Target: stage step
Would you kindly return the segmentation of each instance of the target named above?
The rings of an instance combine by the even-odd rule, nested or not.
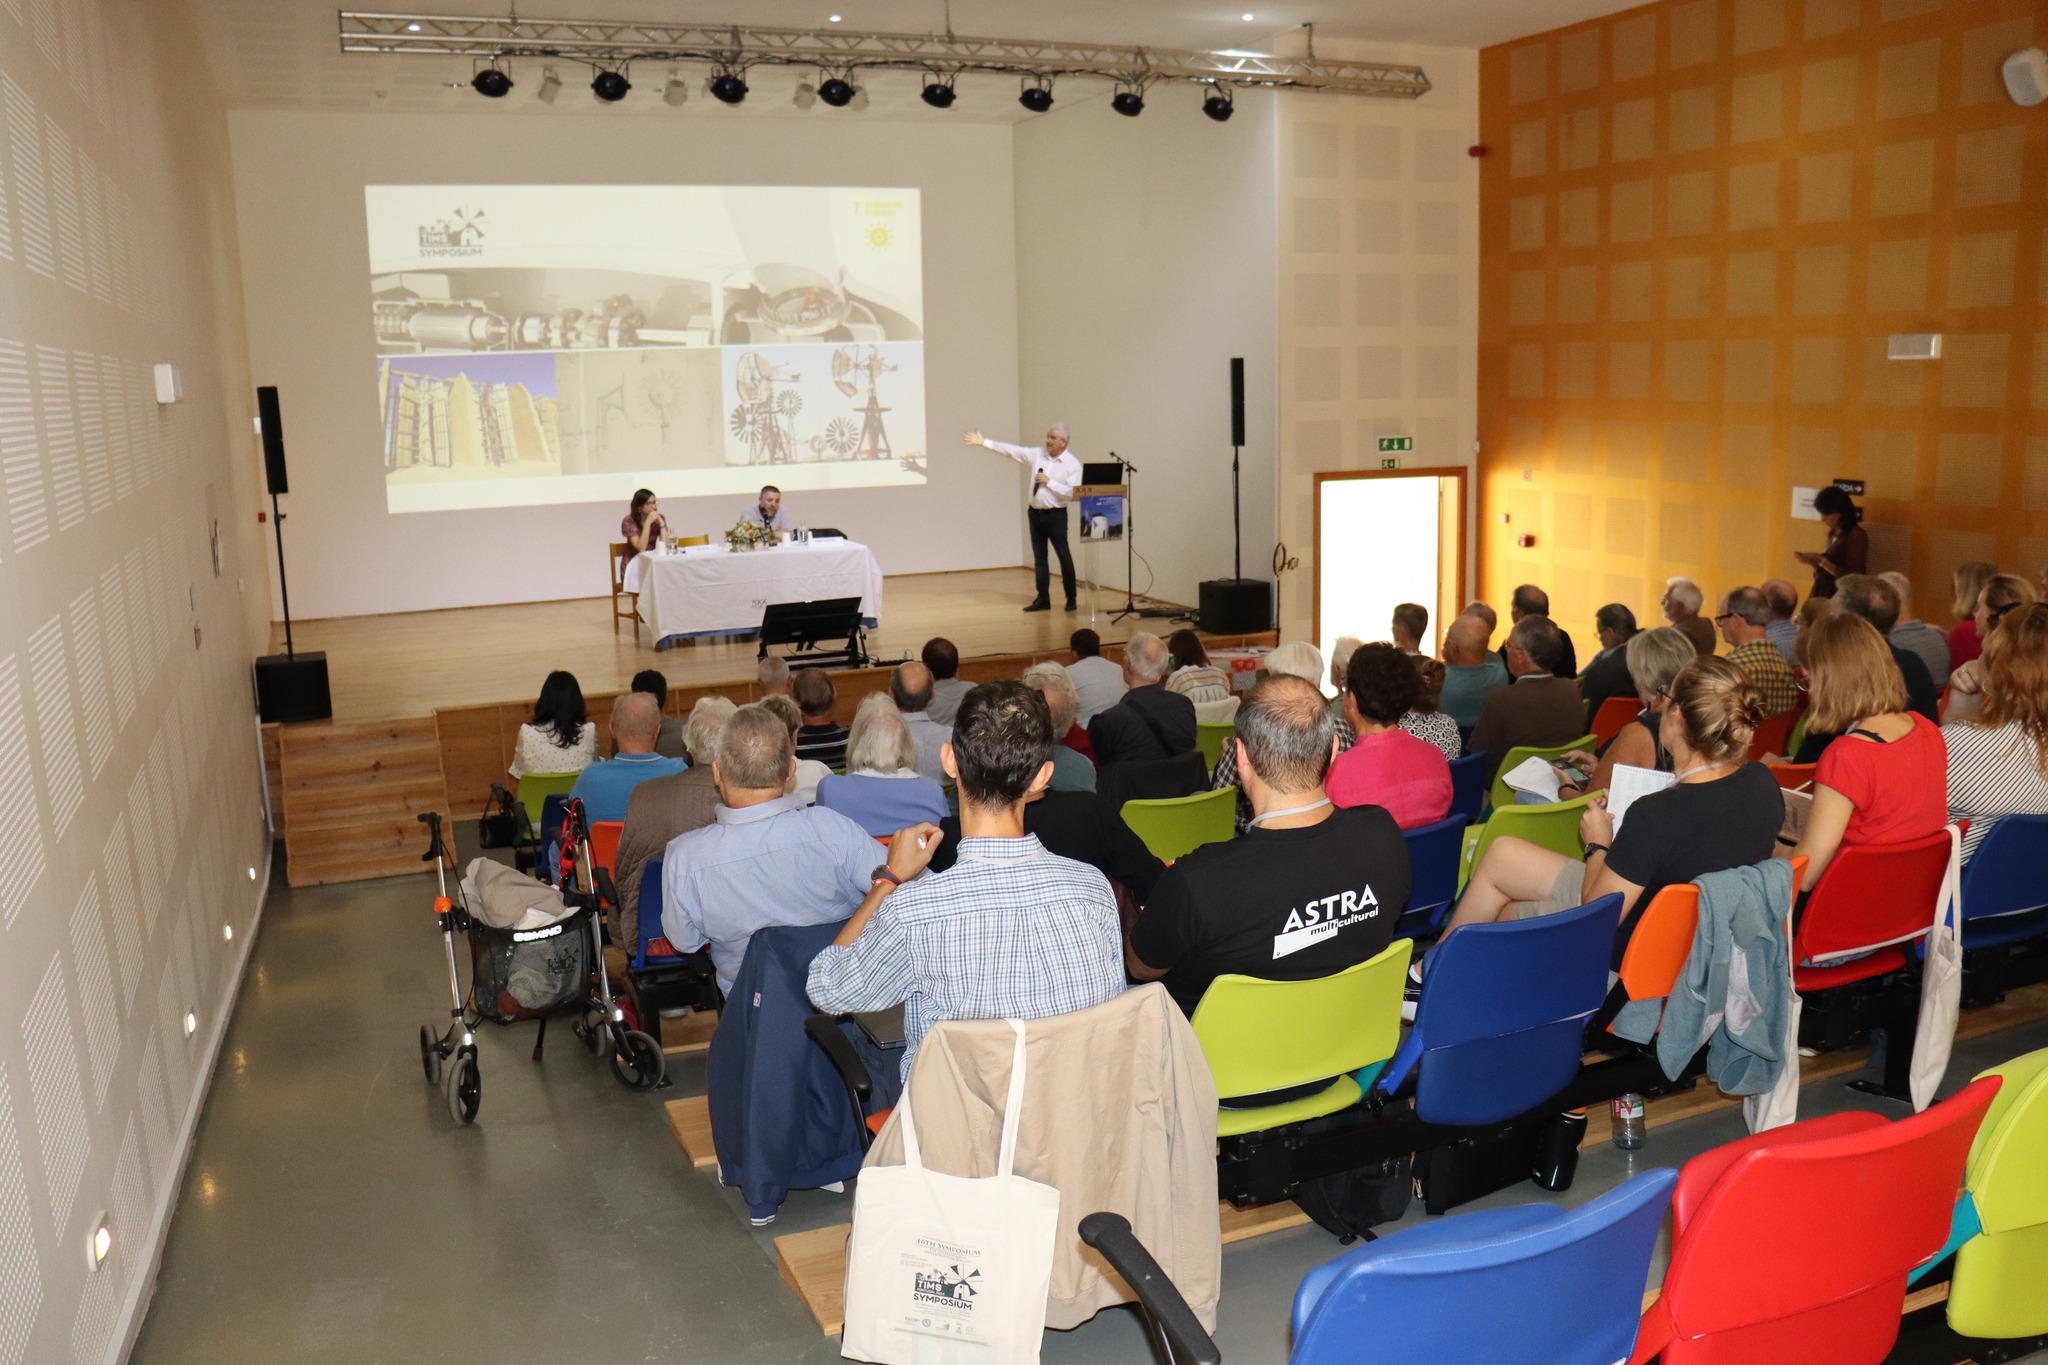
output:
[[[707,1096],[692,1096],[666,1102],[665,1109],[669,1127],[695,1169],[716,1169],[717,1157],[713,1143]]]
[[[435,723],[431,716],[411,719],[353,723],[319,722],[278,727],[278,766],[289,885],[298,887],[431,871],[420,859],[427,847],[426,831],[415,818],[429,809],[449,816]]]

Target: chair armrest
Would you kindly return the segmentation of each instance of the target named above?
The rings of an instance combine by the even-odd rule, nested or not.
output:
[[[1368,1107],[1376,1110],[1382,1108],[1388,1099],[1393,1098],[1411,1074],[1419,1060],[1423,1047],[1419,1029],[1411,1029],[1395,1055],[1387,1065],[1367,1097]]]
[[[852,1122],[864,1152],[871,1144],[872,1136],[866,1122],[867,1105],[873,1094],[873,1078],[842,1030],[840,1016],[819,1013],[806,1017],[804,1031],[825,1053],[840,1078],[852,1110]]]
[[[1078,1230],[1083,1242],[1096,1249],[1134,1292],[1155,1334],[1165,1342],[1168,1365],[1220,1365],[1221,1353],[1180,1292],[1135,1235],[1125,1217],[1111,1212],[1094,1212],[1080,1219]]]

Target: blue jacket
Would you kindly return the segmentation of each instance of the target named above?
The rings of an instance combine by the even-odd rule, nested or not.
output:
[[[814,1188],[853,1177],[860,1170],[864,1152],[844,1086],[826,1054],[804,1033],[804,1022],[814,1011],[804,992],[811,961],[842,929],[844,921],[810,926],[765,928],[754,932],[714,1034],[708,1060],[709,1110],[722,1183],[740,1188],[753,1218],[773,1217],[791,1188]],[[850,1024],[847,1031],[866,1060],[875,1085],[874,1109],[891,1108],[900,1090],[897,1066]]]

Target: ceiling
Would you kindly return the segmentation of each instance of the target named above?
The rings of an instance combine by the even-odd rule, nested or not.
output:
[[[1640,0],[1189,0],[1025,0],[956,0],[950,14],[954,32],[978,36],[1114,43],[1203,50],[1236,47],[1265,51],[1311,22],[1318,38],[1353,39],[1398,46],[1482,47],[1632,7]],[[465,60],[340,53],[334,0],[189,0],[217,86],[230,107],[333,109],[478,109],[486,103],[466,87],[472,65]],[[903,32],[943,31],[946,21],[944,0],[617,0],[528,0],[528,17],[656,19],[671,23],[744,21],[757,26],[823,27],[836,11],[849,29]],[[587,93],[584,70],[561,63],[562,96],[550,107],[530,98],[540,72],[514,67],[515,89],[502,103],[506,111],[731,115],[703,95],[701,67],[694,71],[693,99],[679,112],[659,100],[666,71],[638,69],[633,93],[617,107],[603,107]],[[984,76],[962,82],[960,102],[944,116],[979,121],[1021,119],[1009,77]],[[918,82],[911,73],[875,73],[867,116],[936,116],[917,99]],[[758,67],[746,111],[797,114],[788,97],[804,73]],[[438,2],[425,12],[502,15],[511,5]],[[362,9],[398,9],[394,0],[348,0]],[[844,116],[820,107],[813,116]]]

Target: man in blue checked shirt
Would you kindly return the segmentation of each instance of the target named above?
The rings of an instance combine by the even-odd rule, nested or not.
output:
[[[1125,988],[1120,921],[1115,896],[1103,875],[1093,867],[1049,853],[1023,826],[1026,798],[1047,786],[1052,776],[1050,715],[1042,694],[1014,680],[977,685],[964,697],[941,762],[958,785],[962,836],[955,865],[943,874],[924,872],[943,834],[936,825],[921,824],[896,834],[886,863],[875,868],[869,893],[835,941],[814,959],[807,983],[812,1003],[831,1014],[905,1006],[905,1078],[924,1033],[940,1019],[1034,1019],[1088,1008],[1112,998]]]

